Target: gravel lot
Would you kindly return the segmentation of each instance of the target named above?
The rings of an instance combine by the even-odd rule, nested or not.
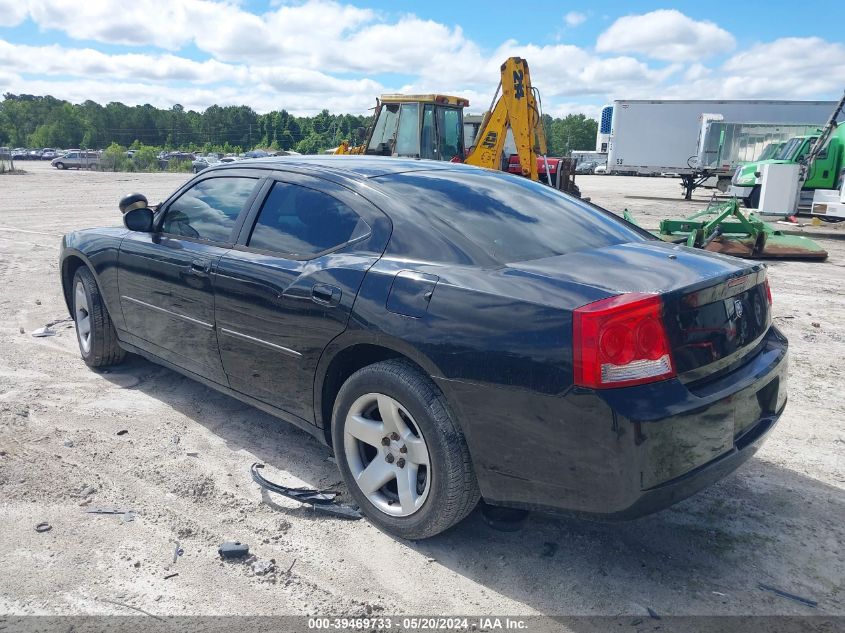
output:
[[[831,258],[824,264],[778,262],[770,265],[776,322],[791,341],[790,402],[780,424],[759,454],[733,476],[667,511],[629,523],[610,525],[532,515],[520,533],[500,533],[487,528],[477,512],[454,530],[422,543],[399,542],[363,521],[348,522],[315,515],[280,497],[267,504],[248,473],[252,461],[265,462],[269,478],[292,485],[336,486],[341,479],[328,451],[305,433],[136,356],[109,372],[94,373],[81,362],[71,322],[57,323],[57,337],[33,338],[34,329],[67,317],[56,270],[60,234],[74,229],[121,222],[116,203],[122,194],[138,190],[158,201],[187,178],[182,174],[113,174],[51,170],[47,164],[21,163],[28,175],[0,176],[0,494],[0,612],[8,614],[134,614],[119,602],[156,614],[572,614],[648,616],[648,608],[661,615],[730,614],[844,615],[845,544],[845,405],[842,361],[845,351],[845,240],[823,239]],[[685,204],[676,180],[589,176],[577,179],[585,195],[616,212],[626,207],[654,227],[658,218],[693,211],[705,198]],[[247,542],[259,560],[276,560],[273,572],[255,575],[249,563],[222,563],[216,554],[219,542],[232,539]],[[86,514],[84,505],[131,507],[138,515],[129,523],[117,516]],[[816,609],[758,588],[760,582],[819,602]],[[54,527],[38,534],[33,527],[44,520]],[[172,562],[177,539],[185,554]]]

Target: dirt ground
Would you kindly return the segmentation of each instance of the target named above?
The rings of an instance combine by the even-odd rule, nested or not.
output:
[[[668,510],[637,521],[610,525],[532,515],[519,533],[502,533],[488,528],[477,512],[454,530],[418,544],[396,540],[368,524],[318,516],[280,497],[266,504],[248,472],[251,462],[265,462],[267,477],[291,485],[339,486],[340,477],[327,449],[304,432],[136,356],[109,372],[95,373],[82,363],[60,290],[57,261],[61,233],[79,228],[119,224],[118,197],[137,190],[157,202],[186,179],[184,174],[114,174],[51,170],[47,164],[27,163],[28,174],[0,177],[0,584],[0,614],[134,614],[125,604],[155,614],[543,614],[648,616],[648,608],[659,614],[844,615],[845,544],[845,409],[843,367],[845,345],[845,240],[822,239],[831,256],[826,263],[776,262],[770,268],[776,322],[791,340],[789,403],[780,424],[755,458],[726,480]],[[649,227],[659,219],[701,207],[704,196],[692,203],[681,202],[676,180],[591,176],[578,178],[584,194],[615,212],[629,207]],[[275,561],[267,574],[254,573],[251,563],[221,563],[216,549],[224,539],[246,542],[259,561]],[[87,508],[108,506],[133,509],[135,519],[85,513]],[[760,588],[758,582],[819,602],[816,609]],[[34,338],[32,331],[56,320],[57,337]],[[33,526],[46,520],[53,529],[39,534]],[[176,540],[185,553],[174,563]]]

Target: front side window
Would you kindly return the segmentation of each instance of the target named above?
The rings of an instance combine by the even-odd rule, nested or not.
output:
[[[276,183],[262,206],[248,243],[248,247],[277,252],[297,258],[307,258],[368,235],[371,228],[350,207],[332,196],[306,187],[283,183]]]
[[[239,214],[252,193],[258,180],[254,178],[234,177],[221,177],[201,181],[185,192],[168,207],[161,228],[163,233],[218,242],[228,242]]]
[[[368,153],[374,153],[388,155],[392,153],[395,140],[396,131],[399,115],[399,108],[398,104],[390,104],[382,107],[379,113],[377,121],[374,128],[371,140],[367,149]]]

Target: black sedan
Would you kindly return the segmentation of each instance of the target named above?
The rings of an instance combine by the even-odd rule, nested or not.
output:
[[[607,519],[636,517],[666,507],[728,474],[753,454],[776,422],[786,403],[787,341],[771,322],[771,295],[763,265],[664,243],[612,214],[526,179],[451,163],[357,157],[286,157],[234,163],[205,169],[153,210],[141,194],[128,197],[121,203],[126,228],[89,229],[65,235],[61,253],[61,281],[85,363],[96,368],[121,362],[126,351],[137,353],[300,426],[331,446],[351,494],[375,525],[404,538],[427,538],[459,522],[483,499],[493,505],[566,512]]]

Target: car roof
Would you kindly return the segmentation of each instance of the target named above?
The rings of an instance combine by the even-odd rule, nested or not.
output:
[[[349,178],[364,180],[381,176],[416,171],[422,171],[458,169],[467,169],[465,165],[440,161],[406,158],[396,158],[375,156],[337,155],[300,155],[296,156],[282,156],[244,160],[213,167],[216,170],[256,168],[265,170],[298,168],[309,171],[331,172]]]

